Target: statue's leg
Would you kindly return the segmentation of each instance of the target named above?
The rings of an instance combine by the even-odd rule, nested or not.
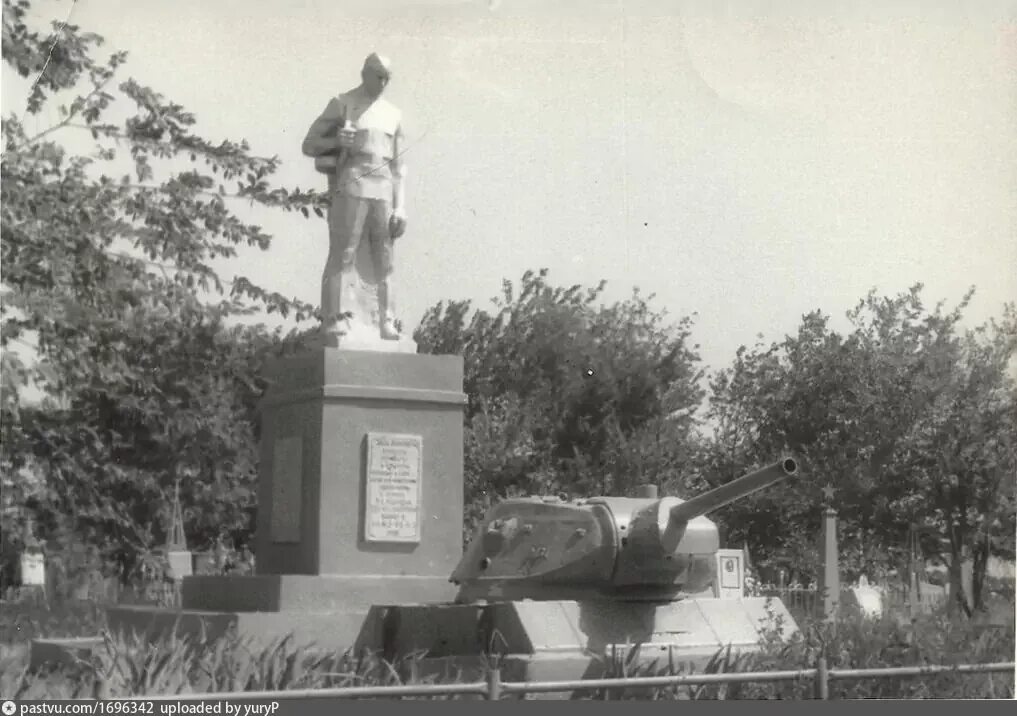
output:
[[[327,333],[336,333],[339,319],[342,314],[342,301],[348,283],[353,277],[356,253],[365,228],[370,202],[356,197],[351,197],[341,193],[334,193],[329,212],[329,253],[323,273],[321,296],[322,330]]]
[[[371,253],[378,284],[379,320],[381,338],[395,341],[400,335],[394,324],[395,317],[394,312],[395,304],[392,287],[392,275],[394,271],[394,243],[391,237],[389,223],[391,208],[389,201],[375,200],[371,202],[369,229]]]

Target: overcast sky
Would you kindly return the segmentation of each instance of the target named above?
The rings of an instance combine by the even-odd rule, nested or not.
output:
[[[356,86],[363,57],[377,49],[396,63],[389,94],[407,117],[410,227],[397,249],[401,318],[414,327],[425,309],[441,299],[471,298],[485,306],[506,279],[517,280],[526,269],[549,268],[554,282],[590,285],[607,278],[611,297],[624,297],[635,285],[675,316],[699,312],[695,338],[711,368],[729,363],[738,345],[795,331],[802,314],[818,308],[839,318],[871,287],[892,294],[922,280],[929,300],[957,300],[971,283],[979,287],[971,318],[999,315],[1003,301],[1017,299],[1017,175],[1017,29],[1011,2],[854,2],[849,4],[789,2],[528,1],[150,0],[65,0],[40,6],[39,16],[61,17],[106,37],[108,50],[129,50],[128,73],[197,113],[201,130],[213,138],[248,139],[257,153],[284,159],[280,182],[307,187],[325,183],[299,151],[306,128],[332,95]],[[274,290],[317,303],[328,235],[323,221],[258,214],[276,241],[268,256],[251,253],[235,269]],[[22,113],[24,94],[4,69],[3,113]],[[28,123],[42,129],[54,113]]]

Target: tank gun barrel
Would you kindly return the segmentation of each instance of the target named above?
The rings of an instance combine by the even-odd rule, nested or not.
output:
[[[666,552],[670,553],[677,549],[691,520],[706,514],[793,475],[797,472],[797,462],[790,458],[785,458],[776,463],[745,475],[717,488],[676,505],[670,509],[666,523],[661,534],[661,544]]]
[[[706,514],[784,479],[793,476],[797,471],[797,462],[791,458],[785,458],[769,466],[745,475],[719,487],[685,501],[670,510],[670,523],[685,523],[694,518]]]

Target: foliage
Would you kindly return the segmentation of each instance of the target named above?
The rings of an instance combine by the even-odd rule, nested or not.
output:
[[[475,517],[490,500],[521,492],[588,494],[623,493],[639,483],[667,479],[692,438],[693,414],[702,399],[695,346],[690,346],[691,319],[685,318],[670,326],[637,291],[629,300],[598,306],[605,284],[592,289],[553,287],[545,271],[525,273],[518,289],[506,280],[492,312],[471,309],[470,301],[440,303],[428,310],[414,336],[422,353],[459,354],[464,358],[467,397],[465,477],[468,515]],[[664,443],[664,432],[674,454],[647,469],[644,448],[653,442]]]
[[[131,636],[106,634],[103,644],[90,658],[71,665],[54,665],[35,673],[26,668],[25,654],[10,655],[0,663],[0,691],[16,699],[61,698],[120,698],[133,696],[336,688],[362,686],[394,686],[408,683],[400,674],[411,673],[419,655],[410,655],[391,664],[370,654],[356,655],[349,651],[333,651],[312,647],[297,647],[290,638],[253,641],[236,637],[223,638],[214,642],[172,638],[150,641]],[[435,677],[410,679],[410,683],[432,683]],[[452,672],[450,679],[459,682],[458,672]]]
[[[843,617],[834,625],[817,618],[807,618],[799,622],[800,632],[786,644],[770,641],[766,649],[743,665],[744,670],[811,668],[819,656],[825,656],[829,669],[856,669],[932,665],[949,666],[963,664],[1001,663],[1012,661],[1015,647],[1013,615],[1002,628],[985,629],[941,610],[904,623],[894,617],[875,619],[856,613]],[[1013,677],[947,674],[918,677],[896,677],[878,680],[832,681],[830,687],[830,698],[1005,698],[1014,696]],[[741,694],[738,698],[807,698],[812,684],[802,684],[792,689],[775,685],[755,685]]]
[[[154,643],[110,634],[93,659],[33,674],[26,669],[26,651],[0,654],[0,692],[15,698],[115,697],[199,693],[395,685],[407,683],[458,683],[481,680],[476,670],[453,669],[444,675],[421,677],[420,654],[408,654],[391,664],[371,655],[298,647],[289,638],[260,644],[232,637],[209,643],[168,638]],[[799,633],[787,640],[764,634],[759,653],[736,654],[724,648],[699,667],[679,661],[670,665],[618,656],[605,662],[604,675],[608,678],[811,669],[820,655],[825,656],[831,669],[885,668],[893,666],[947,665],[1010,662],[1015,648],[1012,615],[1006,629],[974,631],[970,622],[942,613],[921,617],[910,625],[891,619],[876,620],[857,614],[842,619],[835,627],[817,620],[802,620]],[[830,698],[1013,698],[1013,676],[948,674],[830,682]],[[599,689],[576,693],[580,699],[697,700],[730,699],[813,699],[814,681],[804,678],[793,682],[732,684],[687,687]]]
[[[905,623],[894,617],[874,619],[857,612],[848,613],[834,626],[817,617],[799,619],[799,632],[790,638],[780,635],[785,625],[777,623],[763,633],[759,652],[738,653],[723,648],[698,669],[677,659],[634,660],[638,650],[606,660],[605,678],[631,678],[702,673],[709,674],[812,670],[820,656],[826,657],[828,669],[879,669],[909,666],[1012,663],[1015,645],[1012,602],[1008,622],[995,629],[985,629],[941,611]],[[880,698],[1012,698],[1015,692],[1013,676],[974,674],[948,673],[908,677],[830,681],[830,699]],[[759,682],[673,687],[635,687],[590,690],[584,697],[600,699],[667,700],[674,699],[709,700],[812,699],[815,693],[815,680],[809,677],[790,681],[763,683]]]
[[[236,277],[229,286],[220,276],[220,267],[246,249],[266,251],[272,238],[231,209],[237,198],[256,206],[320,214],[320,198],[312,192],[274,188],[268,183],[280,162],[255,156],[247,143],[201,137],[193,114],[133,78],[118,79],[127,55],[115,52],[105,62],[95,59],[103,38],[57,22],[47,36],[27,27],[28,1],[4,0],[3,59],[22,76],[34,78],[27,112],[40,117],[45,108],[56,104],[60,118],[56,125],[30,136],[22,119],[12,114],[3,120],[2,196],[2,265],[5,299],[1,311],[3,357],[3,475],[22,503],[29,503],[45,537],[95,542],[122,561],[126,570],[163,539],[173,485],[180,480],[187,528],[199,547],[221,533],[247,534],[252,512],[256,437],[255,402],[262,389],[258,368],[266,353],[282,341],[282,334],[248,323],[266,311],[302,319],[313,316],[313,309]],[[40,404],[21,404],[20,389],[35,385],[46,396]],[[25,363],[11,349],[18,345],[32,349],[39,360]],[[67,149],[83,137],[91,137],[91,149],[80,153]]]
[[[983,579],[989,544],[1014,543],[1013,473],[1017,467],[1017,391],[1008,370],[1017,351],[1017,313],[1008,305],[1002,321],[963,332],[959,325],[971,294],[948,313],[940,304],[930,311],[922,303],[920,285],[896,297],[867,296],[847,315],[852,329],[844,335],[830,329],[828,318],[817,311],[804,317],[798,333],[772,345],[740,350],[732,367],[718,373],[711,382],[710,416],[716,426],[710,459],[716,469],[772,458],[786,451],[803,458],[802,480],[726,508],[722,517],[736,536],[764,548],[758,562],[814,566],[821,486],[833,484],[841,523],[840,538],[848,574],[871,571],[877,560],[904,566],[906,555],[892,550],[908,543],[909,533],[922,533],[925,556],[942,553],[940,537],[946,540],[945,556],[958,580],[963,551],[976,556],[976,586]]]

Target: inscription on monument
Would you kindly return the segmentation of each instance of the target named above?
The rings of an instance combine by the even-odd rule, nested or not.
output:
[[[369,433],[367,437],[367,484],[365,508],[365,540],[369,542],[390,542],[411,543],[420,541],[421,483],[422,461],[422,440],[421,436],[380,433]]]
[[[303,471],[302,458],[303,441],[301,436],[288,436],[276,440],[273,447],[272,498],[270,525],[271,541],[277,543],[295,543],[301,541],[300,525],[301,521]]]
[[[742,550],[732,549],[721,549],[715,554],[716,578],[714,586],[715,596],[724,599],[739,599],[743,596],[745,571],[744,554]]]
[[[721,587],[725,589],[737,589],[741,586],[740,573],[740,560],[736,557],[723,557],[721,560],[722,569],[721,570]]]

